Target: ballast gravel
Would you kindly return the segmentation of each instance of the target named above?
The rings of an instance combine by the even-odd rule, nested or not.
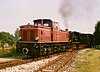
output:
[[[57,58],[59,56],[57,56],[50,58],[41,60],[39,61],[34,61],[30,63],[19,65],[11,67],[5,68],[6,69],[1,69],[0,72],[36,72],[34,71],[38,69],[38,68],[43,66],[49,62]]]

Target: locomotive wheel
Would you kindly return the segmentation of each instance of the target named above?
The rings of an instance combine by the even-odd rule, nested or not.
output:
[[[29,51],[28,48],[23,48],[22,51],[23,54],[28,54]]]

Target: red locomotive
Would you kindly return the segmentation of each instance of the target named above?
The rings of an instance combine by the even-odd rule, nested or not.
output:
[[[36,57],[41,55],[45,55],[50,54],[57,52],[66,51],[68,48],[68,44],[70,44],[69,40],[68,42],[69,38],[69,33],[67,29],[65,30],[61,30],[59,27],[59,26],[58,22],[53,21],[49,19],[39,19],[32,21],[35,23],[33,24],[29,24],[29,23],[26,25],[21,25],[20,28],[20,39],[17,44],[16,46],[17,50],[18,51],[23,53],[24,54]]]

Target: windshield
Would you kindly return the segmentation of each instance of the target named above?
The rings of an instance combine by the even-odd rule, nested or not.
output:
[[[39,20],[34,20],[34,25],[41,25],[51,27],[52,25],[52,21],[49,19],[37,19]]]

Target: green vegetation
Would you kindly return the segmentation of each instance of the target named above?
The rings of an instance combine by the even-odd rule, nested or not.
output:
[[[99,72],[100,70],[100,50],[92,49],[87,49],[80,51],[77,57],[76,56],[75,64],[74,68],[71,69],[71,72]]]
[[[19,37],[19,29],[17,28],[14,34],[16,35],[13,35],[7,32],[0,32],[0,57],[7,57],[19,55],[18,52],[17,54],[15,49],[16,43]]]
[[[9,49],[5,49],[4,52],[1,48],[0,50],[0,55],[10,53],[10,50]]]
[[[4,45],[7,44],[13,46],[11,45],[15,45],[19,37],[19,29],[17,28],[14,34],[16,35],[14,36],[11,34],[7,32],[0,32],[0,47],[2,47],[2,49]]]
[[[17,28],[14,34],[15,36],[15,37],[16,42],[19,38],[19,29]]]
[[[15,44],[15,37],[7,32],[0,32],[0,42],[1,46],[5,45],[6,43],[10,45],[11,45]]]
[[[95,41],[96,46],[97,45],[100,45],[100,38],[99,40],[100,36],[100,21],[98,21],[95,27],[94,37]]]
[[[100,50],[100,45],[96,45],[96,47],[95,48],[99,50]]]
[[[22,55],[22,54],[16,52],[16,49],[14,47],[10,49],[5,49],[4,52],[5,53],[0,55],[1,58],[8,57],[12,57]],[[0,50],[0,53],[2,53],[2,50]]]

